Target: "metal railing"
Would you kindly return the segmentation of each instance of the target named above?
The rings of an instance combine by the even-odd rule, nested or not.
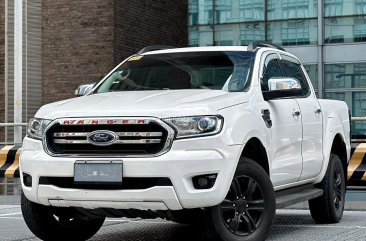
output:
[[[353,138],[355,137],[353,134],[352,136],[352,132],[351,133],[352,138],[351,141],[353,143],[361,143],[365,142],[366,144],[366,135],[363,135],[357,136],[358,138]],[[366,116],[363,116],[359,117],[351,117],[351,120],[354,121],[366,121]],[[358,137],[362,137],[360,138]]]
[[[18,178],[0,178],[0,196],[20,196],[21,190],[21,186],[20,179]]]
[[[5,178],[5,175],[4,177],[0,177],[0,195],[2,198],[3,203],[5,199],[9,201],[9,204],[13,202],[16,198],[20,196],[21,190],[20,179],[18,178]],[[25,127],[27,126],[27,123],[0,123],[0,129],[4,128]],[[1,139],[0,144],[1,145],[7,145],[12,144],[13,146],[14,142],[9,142],[2,140]],[[7,131],[3,134],[7,135]]]
[[[354,121],[366,121],[366,117],[351,117],[351,120]]]
[[[3,127],[16,127],[18,126],[25,127],[29,124],[27,123],[0,123],[0,128]]]
[[[0,129],[5,128],[4,139],[5,140],[0,140],[0,145],[16,144],[20,144],[22,142],[15,142],[14,140],[16,140],[15,135],[13,140],[14,141],[8,141],[8,133],[7,129],[9,128],[13,128],[15,129],[16,127],[20,128],[27,127],[28,123],[0,123]],[[17,140],[22,140],[22,136],[18,136]],[[22,135],[22,133],[21,132],[16,135]],[[14,133],[16,133],[15,131]]]

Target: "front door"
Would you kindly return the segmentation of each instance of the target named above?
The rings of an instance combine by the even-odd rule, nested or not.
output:
[[[301,114],[300,107],[294,99],[290,98],[286,98],[282,99],[270,100],[265,103],[265,110],[269,111],[272,122],[272,126],[270,127],[271,137],[271,145],[269,149],[269,157],[271,161],[270,174],[273,185],[276,186],[297,182],[301,176],[302,166],[301,146],[302,140],[302,133]],[[272,77],[283,77],[283,73],[279,64],[279,58],[277,54],[272,54],[266,57],[262,80],[261,78],[262,91],[268,91],[268,80]]]
[[[272,100],[268,101],[268,107],[271,113],[272,125],[271,130],[272,136],[270,152],[272,158],[271,173],[271,178],[274,186],[297,182],[301,176],[302,166],[302,157],[301,155],[302,139],[301,114],[300,109],[297,103],[294,99],[279,99],[277,100]]]

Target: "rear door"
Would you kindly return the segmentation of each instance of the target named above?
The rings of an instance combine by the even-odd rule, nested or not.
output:
[[[307,77],[299,61],[286,55],[282,55],[280,61],[282,69],[286,77],[291,77],[296,79],[299,81],[303,91],[303,95],[299,97],[294,97],[300,107],[303,132],[302,139],[302,143],[301,147],[302,151],[303,166],[300,180],[306,180],[317,176],[321,170],[323,159],[322,144],[323,146],[323,130],[322,126],[323,120],[320,104],[316,98],[311,92]]]

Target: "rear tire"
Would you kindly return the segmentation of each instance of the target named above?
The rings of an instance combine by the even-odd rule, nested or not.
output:
[[[323,195],[314,199],[309,200],[309,206],[312,217],[315,222],[323,224],[338,223],[341,219],[343,215],[345,198],[346,187],[346,183],[344,171],[343,166],[339,157],[335,154],[331,154],[329,163],[328,168],[323,180],[318,186],[320,188],[324,191]]]
[[[22,192],[21,199],[21,208],[24,219],[28,227],[34,235],[43,240],[61,241],[68,240],[83,241],[90,238],[99,231],[105,219],[101,217],[95,217],[87,219],[80,219],[76,214],[74,209],[70,208],[55,208],[34,203],[27,199]]]
[[[207,229],[209,234],[210,240],[237,241],[254,241],[264,240],[270,232],[275,214],[275,196],[273,186],[268,175],[260,165],[248,158],[242,158],[237,168],[229,191],[224,201],[220,204],[208,210],[208,224]]]

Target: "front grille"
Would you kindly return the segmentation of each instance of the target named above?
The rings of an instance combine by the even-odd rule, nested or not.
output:
[[[171,144],[172,136],[172,130],[165,124],[154,120],[118,119],[108,120],[104,119],[94,120],[96,119],[76,120],[61,120],[57,121],[46,131],[45,135],[47,148],[49,152],[54,155],[108,155],[112,154],[119,155],[155,155],[161,153]]]

